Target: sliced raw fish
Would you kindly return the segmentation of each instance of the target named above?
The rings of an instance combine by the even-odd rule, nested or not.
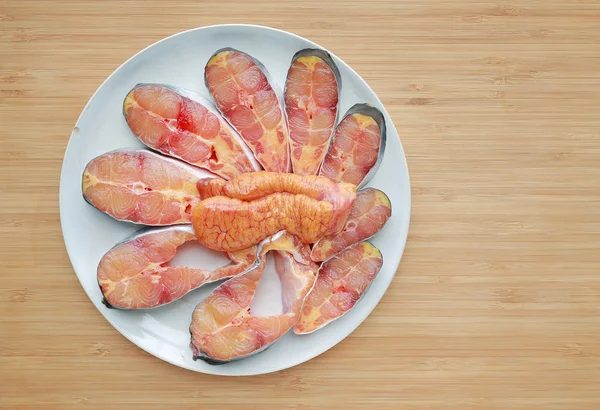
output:
[[[264,350],[294,326],[298,319],[304,299],[314,284],[318,266],[308,258],[309,248],[291,235],[284,233],[274,239],[266,239],[267,245],[261,245],[261,261],[259,265],[229,280],[218,287],[202,302],[194,310],[190,327],[191,339],[191,346],[195,359],[201,359],[213,364],[219,364],[246,357]],[[268,251],[274,251],[275,268],[282,284],[282,302],[283,310],[281,314],[263,317],[253,315],[250,306],[265,265],[265,257]]]
[[[314,287],[306,298],[302,311],[301,317],[294,329],[295,334],[307,334],[319,329],[348,312],[364,294],[383,264],[383,259],[379,250],[368,242],[362,242],[347,248],[322,264]]]
[[[247,54],[230,48],[226,48],[218,51],[211,57],[205,68],[205,82],[223,116],[231,123],[244,139],[266,171],[281,172],[288,172],[290,168],[288,132],[282,108],[276,92],[273,88],[275,84],[269,79],[269,75],[262,64]]]
[[[82,192],[87,202],[116,219],[148,225],[167,225],[189,223],[193,207],[201,201],[197,188],[198,180],[204,178],[215,178],[213,174],[173,159],[142,149],[124,149],[110,152],[96,157],[87,164],[82,177]]]
[[[383,157],[386,143],[386,129],[383,114],[375,108],[366,104],[355,104],[346,114],[341,122],[337,126],[333,137],[319,174],[338,182],[348,182],[360,186],[365,185],[376,172]]]
[[[158,84],[139,84],[128,93],[123,104],[123,111],[128,124],[133,132],[143,143],[151,148],[194,165],[208,170],[227,179],[240,174],[261,169],[249,149],[241,139],[217,113],[210,111],[208,104],[201,103],[201,97],[189,91]]]
[[[299,237],[303,243],[313,243],[322,237],[339,233],[345,225],[356,196],[356,188],[353,184],[341,183],[334,184],[328,192],[319,194],[316,199],[303,193],[297,194],[285,192],[285,190],[293,191],[299,186],[306,187],[305,183],[284,185],[280,182],[297,179],[297,176],[280,176],[274,173],[267,179],[261,174],[258,178],[263,181],[260,185],[249,184],[245,187],[237,185],[238,178],[232,180],[230,192],[249,200],[244,200],[233,197],[215,196],[203,200],[194,207],[192,214],[192,221],[196,235],[201,244],[209,248],[222,251],[233,251],[247,248],[256,244],[279,231],[284,230]],[[252,180],[251,174],[239,177],[243,180]],[[318,180],[313,176],[299,177]]]
[[[324,237],[314,244],[311,253],[312,260],[319,262],[327,259],[344,249],[356,243],[361,242],[371,237],[380,231],[391,215],[391,203],[386,194],[379,190],[373,188],[369,188],[357,193],[357,197],[351,209],[349,217],[343,230],[339,234],[331,236]]]
[[[189,241],[196,240],[190,224],[174,227],[145,229],[120,243],[106,253],[99,263],[97,274],[98,282],[104,297],[104,303],[109,307],[128,310],[153,308],[175,301],[191,291],[207,283],[234,276],[249,268],[255,262],[257,255],[256,247],[228,255],[232,262],[228,265],[212,271],[190,268],[183,266],[170,266],[166,264],[175,256],[178,247]]]
[[[290,135],[290,145],[293,173],[303,175],[317,174],[328,148],[337,117],[339,90],[341,83],[338,70],[329,54],[322,50],[306,49],[296,53],[288,71],[284,95],[285,106]]]

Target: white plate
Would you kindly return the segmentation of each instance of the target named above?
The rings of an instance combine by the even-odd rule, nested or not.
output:
[[[340,97],[340,116],[355,103],[364,102],[374,105],[384,113],[387,124],[387,147],[380,170],[369,185],[383,190],[392,199],[393,215],[384,228],[372,241],[384,254],[383,267],[366,294],[348,314],[313,334],[301,336],[289,332],[267,350],[249,358],[218,366],[192,360],[188,329],[193,309],[215,286],[206,286],[169,305],[149,311],[130,312],[108,309],[101,303],[102,297],[96,278],[96,268],[103,254],[117,242],[137,230],[141,226],[116,221],[87,204],[81,194],[81,176],[87,162],[98,155],[118,148],[142,146],[129,129],[122,115],[122,103],[126,94],[135,84],[152,82],[165,83],[199,92],[210,98],[203,81],[203,68],[209,57],[218,49],[228,46],[247,52],[262,62],[282,89],[289,64],[294,53],[303,48],[320,46],[301,37],[282,31],[265,27],[244,25],[223,25],[199,28],[177,34],[155,43],[132,57],[107,78],[86,105],[72,133],[64,158],[60,184],[60,216],[66,248],[75,271],[84,289],[95,306],[116,329],[139,347],[159,358],[181,367],[200,372],[223,375],[256,375],[288,368],[308,360],[328,350],[349,335],[372,311],[387,289],[397,269],[405,246],[410,216],[410,186],[407,165],[398,134],[389,116],[376,95],[359,75],[341,60],[332,54],[342,76],[342,89]],[[224,261],[222,257],[192,245],[175,257],[199,267],[213,267]],[[263,304],[274,301],[268,309],[277,309],[277,275],[267,273],[261,282],[258,297]],[[272,298],[263,297],[270,291]]]

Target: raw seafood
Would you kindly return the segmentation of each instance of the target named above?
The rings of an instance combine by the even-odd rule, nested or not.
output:
[[[312,260],[319,262],[327,259],[349,246],[367,239],[379,232],[391,215],[391,203],[386,194],[379,190],[372,188],[368,188],[358,193],[350,212],[348,219],[344,228],[339,234],[322,238],[314,244],[311,253]]]
[[[263,172],[247,173],[239,176],[230,181],[214,178],[200,179],[197,184],[198,191],[203,199],[215,196],[225,196],[246,201],[258,199],[274,193],[302,194],[318,200],[325,200],[333,202],[346,196],[345,191],[352,192],[356,190],[351,184],[338,184],[328,178],[319,176],[303,176],[285,173]]]
[[[189,223],[193,206],[201,200],[196,185],[200,178],[212,178],[214,175],[170,158],[142,149],[143,150],[117,150],[99,156],[90,161],[83,172],[82,183],[83,196],[91,205],[115,218],[115,219],[148,225],[165,225]]]
[[[314,284],[318,266],[308,258],[309,248],[291,235],[284,233],[267,240],[261,251],[261,263],[252,269],[233,278],[221,285],[202,302],[198,305],[194,311],[190,328],[191,338],[191,346],[195,359],[199,358],[213,364],[218,364],[245,357],[263,350],[292,328],[298,319],[304,299]],[[265,265],[265,255],[274,249],[275,267],[282,284],[282,298],[283,310],[282,314],[263,317],[254,316],[249,308]]]
[[[338,107],[338,99],[340,83],[338,70],[328,53],[322,50],[306,49],[297,53],[293,58],[287,76],[284,97],[286,113],[289,126],[292,167],[295,174],[306,175],[317,174],[320,166],[328,148],[337,117]]]
[[[217,51],[210,59],[205,68],[205,82],[216,103],[217,107],[223,115],[236,129],[244,139],[260,163],[267,171],[280,172],[288,172],[290,168],[288,137],[288,132],[281,105],[276,93],[273,89],[274,84],[269,82],[267,71],[262,65],[247,54],[237,50],[228,48]]]
[[[326,156],[324,160],[319,174],[339,182],[348,182],[360,186],[364,185],[376,172],[384,153],[386,141],[386,129],[383,114],[375,108],[366,104],[355,104],[346,114],[341,122],[337,126]]]
[[[296,53],[289,69],[283,101],[278,100],[276,86],[263,66],[247,54],[229,48],[216,51],[205,67],[205,82],[221,114],[194,92],[156,84],[136,85],[122,105],[128,124],[141,141],[153,149],[211,171],[200,171],[191,166],[150,152],[118,154],[110,153],[89,163],[83,178],[84,197],[93,205],[118,219],[153,225],[193,223],[142,232],[109,250],[98,267],[98,278],[107,306],[125,309],[150,308],[169,303],[205,283],[234,275],[196,308],[191,326],[193,357],[220,364],[261,351],[295,325],[297,334],[312,332],[347,312],[364,293],[383,263],[380,252],[364,240],[378,232],[391,215],[391,203],[383,192],[373,189],[355,192],[370,180],[379,167],[385,148],[385,122],[382,113],[367,104],[356,104],[346,114],[336,128],[341,83],[338,71],[329,54],[321,50],[307,49]],[[276,269],[283,285],[283,313],[265,318],[254,317],[249,307],[265,264],[264,255],[273,249]],[[168,264],[181,244],[196,239],[212,249],[225,250],[233,263],[211,272]],[[316,281],[317,261],[321,263],[321,278]],[[310,292],[310,300],[303,311],[301,306]],[[258,172],[263,164],[268,172]]]
[[[104,297],[104,303],[109,307],[128,310],[154,308],[171,302],[180,298],[189,292],[207,283],[237,275],[253,264],[256,258],[257,248],[253,248],[228,254],[233,263],[212,271],[190,268],[183,266],[170,266],[166,264],[175,256],[178,247],[189,241],[196,240],[190,225],[144,230],[119,244],[106,253],[99,263],[97,274],[98,282]]]
[[[210,171],[225,178],[230,178],[241,173],[259,170],[260,168],[249,150],[241,139],[220,117],[198,101],[200,97],[188,91],[157,84],[139,84],[128,93],[123,104],[123,111],[128,124],[135,135],[146,145],[161,152]]]
[[[201,244],[212,249],[226,251],[233,251],[252,246],[269,236],[281,230],[285,230],[299,237],[305,243],[313,243],[323,236],[339,232],[336,228],[341,220],[343,224],[347,219],[340,219],[340,215],[347,215],[348,208],[340,210],[329,202],[316,200],[304,195],[296,195],[285,193],[279,193],[248,202],[226,197],[213,197],[200,202],[193,210],[192,221],[197,237]]]
[[[305,187],[304,183],[287,184],[282,181],[309,179],[323,181],[314,177],[290,177],[271,174],[265,178],[264,172],[256,177],[261,183],[257,185],[250,183],[245,187],[237,184],[237,178],[230,183],[231,191],[238,194],[249,201],[223,196],[216,196],[205,199],[193,208],[192,221],[196,235],[201,244],[212,249],[224,251],[235,251],[255,245],[269,236],[281,230],[286,230],[290,233],[299,237],[303,243],[313,243],[323,236],[339,233],[344,227],[356,196],[356,188],[353,184],[337,183],[325,194],[321,193],[317,199],[311,197],[303,193],[297,194],[286,192]],[[252,174],[246,174],[240,179],[252,182]]]
[[[362,242],[347,248],[322,264],[314,287],[307,297],[303,306],[301,318],[293,329],[296,334],[303,334],[310,333],[324,326],[349,311],[364,294],[383,264],[383,259],[379,250],[368,242]]]

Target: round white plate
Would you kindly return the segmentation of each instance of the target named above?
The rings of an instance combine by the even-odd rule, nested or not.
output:
[[[96,278],[96,268],[103,254],[116,243],[137,230],[141,226],[116,221],[85,203],[81,190],[81,176],[87,162],[98,155],[118,148],[142,146],[129,129],[122,115],[122,102],[128,91],[138,83],[165,83],[196,91],[210,98],[204,84],[203,71],[206,62],[218,48],[231,47],[247,52],[262,62],[282,89],[292,56],[300,49],[320,46],[299,36],[267,27],[244,25],[224,25],[199,28],[177,34],[157,42],[132,57],[107,78],[88,102],[74,128],[65,154],[60,183],[60,216],[66,248],[75,271],[84,289],[95,306],[116,329],[139,347],[161,359],[190,370],[218,375],[256,375],[289,368],[321,354],[348,336],[372,311],[387,289],[398,267],[406,242],[410,213],[410,187],[408,169],[398,134],[388,114],[376,95],[360,76],[341,60],[332,54],[341,74],[340,116],[355,103],[366,102],[379,108],[385,115],[387,126],[387,148],[380,169],[369,185],[383,190],[390,197],[393,209],[392,216],[384,228],[371,240],[384,254],[384,264],[369,290],[350,312],[322,329],[309,335],[299,336],[290,332],[265,351],[249,358],[217,366],[193,360],[189,344],[190,335],[188,330],[193,309],[215,286],[206,286],[167,306],[147,311],[121,311],[107,308],[101,303],[102,297]],[[256,310],[271,314],[280,308],[278,278],[269,270],[260,281]],[[191,244],[176,256],[177,261],[196,267],[212,268],[227,261],[223,257]]]

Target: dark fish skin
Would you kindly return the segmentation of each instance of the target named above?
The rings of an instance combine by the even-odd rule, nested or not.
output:
[[[207,355],[202,351],[201,350],[199,355],[193,354],[191,358],[195,361],[201,360],[210,365],[221,365],[229,363],[231,361],[224,361],[212,358]],[[193,345],[191,341],[190,343],[190,347],[193,352],[194,350]],[[190,339],[193,339],[193,335],[191,331],[190,332]]]
[[[223,365],[228,363],[228,361],[223,361],[210,358],[207,356],[201,356],[195,355],[192,357],[194,361],[200,360],[210,365]]]
[[[258,350],[250,355],[240,357],[235,359],[224,361],[212,358],[207,355],[201,351],[199,355],[193,355],[192,358],[195,361],[200,360],[210,365],[223,365],[235,361],[240,360],[258,353],[262,352],[272,345],[268,345],[263,348]],[[193,349],[191,342],[189,346]]]
[[[102,304],[106,306],[109,309],[119,310],[109,303],[105,297],[103,297],[102,302]]]

